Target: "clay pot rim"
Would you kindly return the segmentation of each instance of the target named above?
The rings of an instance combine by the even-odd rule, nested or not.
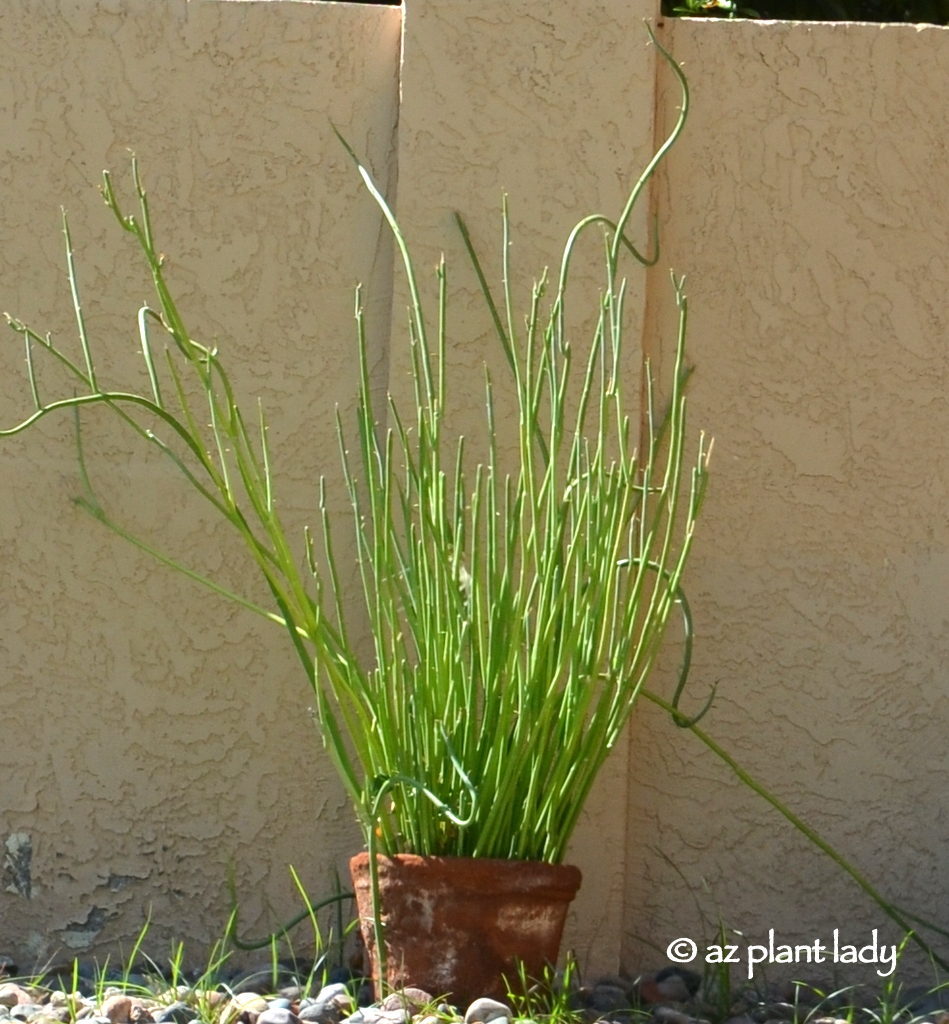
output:
[[[393,880],[398,877],[419,876],[440,877],[446,885],[457,890],[471,890],[480,894],[490,892],[505,893],[517,890],[537,895],[549,894],[572,902],[581,885],[582,875],[578,867],[541,861],[498,858],[460,857],[400,853],[392,855],[376,854],[381,872]],[[369,851],[362,851],[349,860],[355,884],[368,886]],[[355,881],[363,872],[365,881]]]

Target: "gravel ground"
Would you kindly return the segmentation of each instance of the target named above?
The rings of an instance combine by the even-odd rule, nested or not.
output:
[[[418,989],[409,988],[373,1004],[371,986],[345,969],[333,972],[327,985],[310,995],[289,966],[280,966],[275,985],[272,964],[230,974],[226,982],[210,988],[200,979],[174,986],[132,972],[126,983],[97,981],[91,966],[80,965],[76,979],[71,968],[48,972],[41,986],[17,979],[13,960],[0,956],[0,1022],[27,1024],[167,1024],[452,1024],[517,1024],[531,1020],[559,1024],[587,1024],[594,1021],[611,1021],[617,1024],[906,1024],[910,1021],[949,1024],[949,993],[945,990],[895,990],[882,1005],[880,992],[850,990],[834,999],[823,999],[812,989],[786,983],[761,990],[732,990],[724,998],[708,987],[712,981],[683,968],[667,967],[632,980],[606,977],[587,986],[575,985],[561,997],[559,1010],[551,1015],[543,993],[532,990],[533,998],[511,999],[511,1005],[484,997],[467,1007],[455,1008]]]

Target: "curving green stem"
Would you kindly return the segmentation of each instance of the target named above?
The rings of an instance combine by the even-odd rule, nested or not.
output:
[[[863,874],[848,861],[828,842],[737,762],[725,749],[691,721],[685,718],[675,706],[654,692],[644,688],[642,696],[669,713],[676,725],[690,730],[696,737],[729,766],[742,783],[769,803],[815,846],[826,855],[854,881],[877,906],[906,933],[911,935],[912,941],[924,951],[929,958],[944,970],[949,971],[949,963],[938,955],[912,927],[909,921],[914,920],[941,934],[949,934],[943,929],[930,924],[923,919],[902,910],[882,896]]]

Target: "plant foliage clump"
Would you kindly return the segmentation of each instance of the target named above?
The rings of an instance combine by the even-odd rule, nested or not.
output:
[[[622,395],[625,282],[618,273],[621,255],[649,263],[626,238],[627,223],[651,175],[683,126],[689,94],[678,66],[661,50],[682,84],[682,110],[678,125],[642,174],[616,223],[596,214],[581,221],[569,236],[555,281],[540,277],[522,323],[513,316],[507,263],[509,223],[504,204],[504,317],[459,220],[513,382],[518,412],[515,466],[505,472],[496,449],[494,383],[486,371],[484,388],[489,444],[485,459],[471,466],[461,437],[446,436],[445,418],[451,399],[446,270],[438,268],[439,300],[434,322],[425,315],[406,241],[387,203],[353,153],[359,172],[387,220],[401,254],[411,297],[410,344],[415,386],[414,409],[372,407],[362,308],[355,304],[361,381],[356,427],[358,456],[351,456],[342,422],[338,432],[357,550],[357,573],[372,629],[373,657],[365,660],[345,600],[351,569],[336,558],[325,485],[320,488],[321,543],[306,535],[307,564],[298,564],[280,518],[262,412],[251,430],[218,352],[194,339],[171,295],[154,237],[146,194],[133,162],[139,213],[124,214],[108,173],[102,195],[123,229],[134,237],[151,271],[158,303],[140,308],[136,322],[151,389],[143,395],[101,387],[80,300],[68,224],[65,243],[81,350],[78,360],[16,319],[9,322],[24,339],[35,411],[13,433],[66,406],[77,413],[86,405],[104,405],[175,464],[195,490],[238,532],[265,579],[276,607],[264,610],[154,550],[113,522],[92,491],[79,445],[86,509],[106,524],[179,569],[285,627],[313,688],[323,737],[373,849],[402,852],[560,861],[597,773],[620,734],[655,660],[670,616],[689,613],[680,584],[705,488],[708,452],[703,438],[687,457],[684,345],[687,301],[674,279],[681,323],[670,395],[660,406],[647,366],[643,424],[631,415]],[[568,341],[565,317],[572,254],[580,236],[595,226],[605,237],[603,290],[592,306],[593,337],[582,354]],[[41,398],[33,361],[40,349],[63,365],[75,380],[78,394],[49,403]]]

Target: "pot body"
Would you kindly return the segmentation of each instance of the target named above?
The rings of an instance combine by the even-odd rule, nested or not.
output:
[[[568,907],[581,883],[579,868],[538,862],[472,858],[430,857],[402,854],[378,857],[381,914],[387,958],[388,989],[416,986],[436,997],[450,995],[451,1001],[463,1009],[478,996],[502,998],[507,994],[502,975],[514,984],[517,977],[517,961],[523,961],[529,977],[540,978],[545,964],[556,964]],[[368,853],[363,852],[350,861],[362,935],[370,956],[377,998],[382,996],[374,929]]]

